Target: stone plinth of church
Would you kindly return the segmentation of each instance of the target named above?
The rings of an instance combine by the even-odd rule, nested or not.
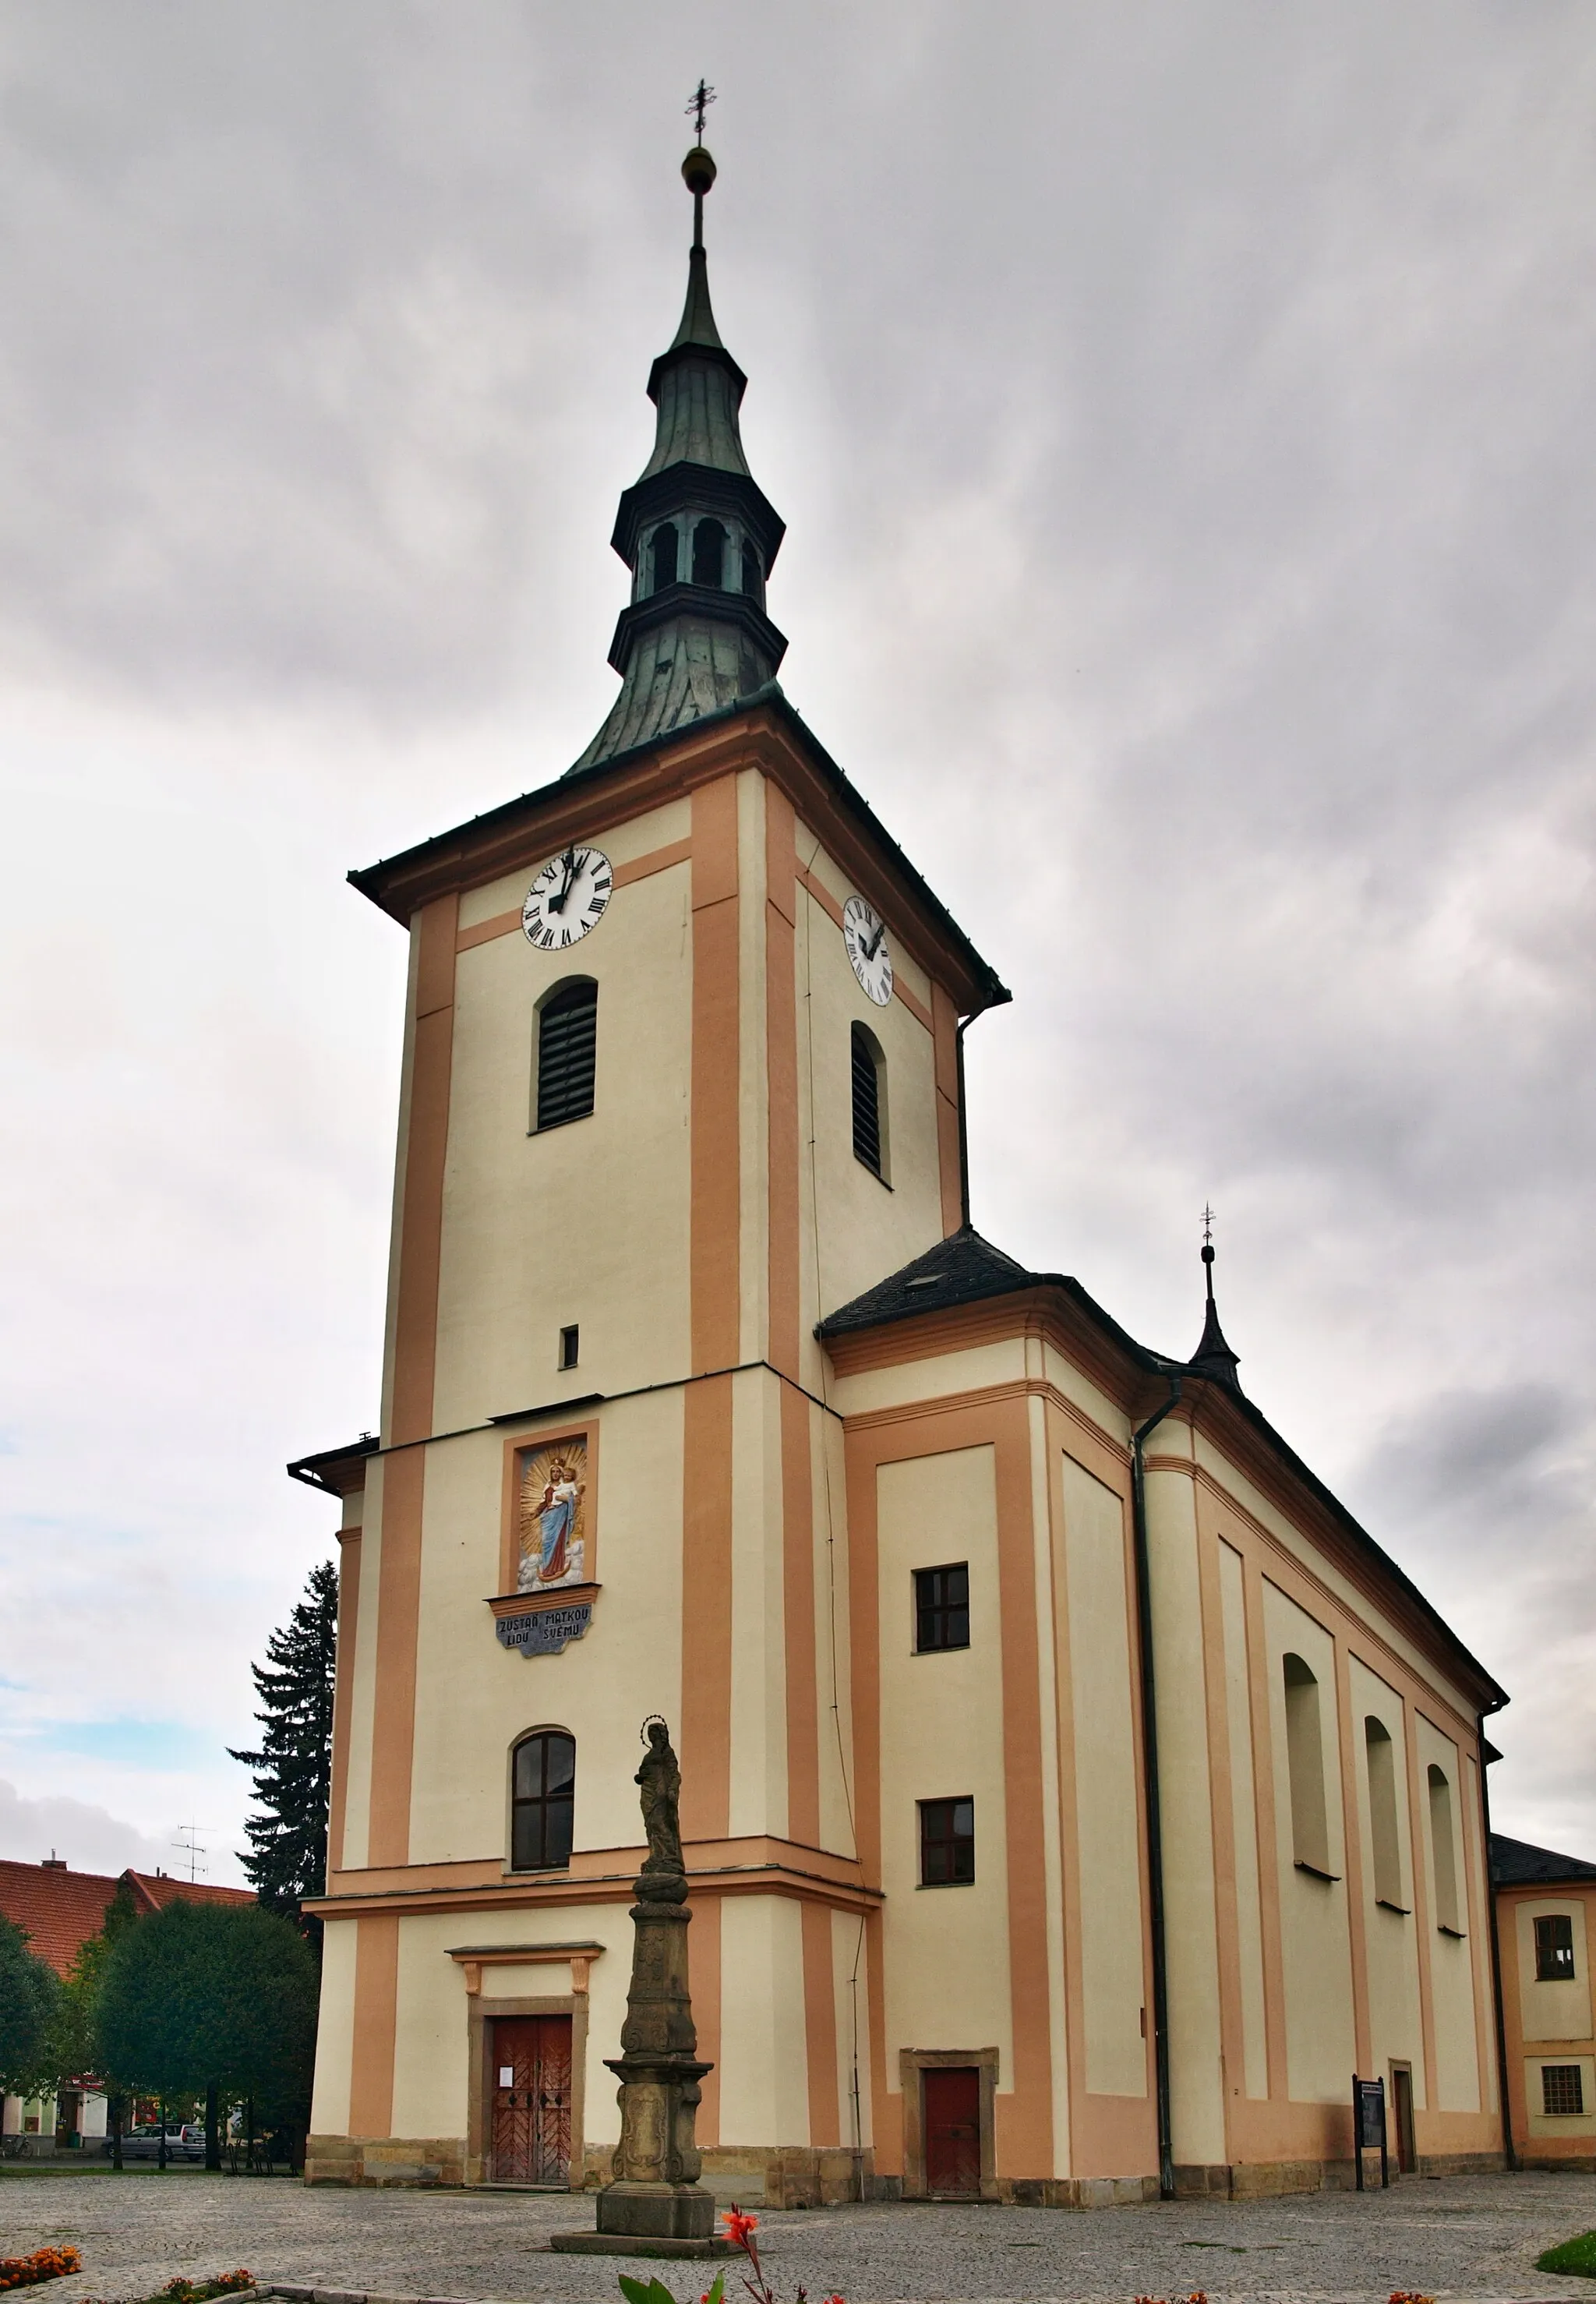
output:
[[[612,2160],[613,2180],[598,2194],[595,2232],[553,2235],[553,2248],[568,2252],[705,2255],[730,2253],[729,2244],[714,2236],[714,2197],[697,2182],[702,2164],[694,2133],[702,2080],[713,2067],[697,2057],[688,1974],[688,1887],[679,1832],[680,1771],[665,1723],[656,1719],[648,1725],[649,1751],[637,1777],[650,1852],[635,1884],[633,1959],[621,2057],[604,2060],[620,2080],[621,2138]]]

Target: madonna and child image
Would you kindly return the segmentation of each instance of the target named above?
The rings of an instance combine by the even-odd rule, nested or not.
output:
[[[585,1495],[587,1492],[587,1449],[585,1438],[560,1441],[521,1458],[519,1497],[519,1557],[517,1588],[520,1592],[547,1590],[586,1581]]]

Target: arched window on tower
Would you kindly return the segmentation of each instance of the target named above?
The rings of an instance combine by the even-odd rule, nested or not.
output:
[[[728,532],[718,520],[705,519],[698,521],[693,534],[692,580],[696,585],[723,589],[725,551]]]
[[[887,1113],[885,1058],[878,1042],[864,1023],[853,1022],[850,1036],[852,1127],[854,1156],[885,1182],[887,1179]]]
[[[592,978],[579,978],[555,987],[539,1004],[536,1025],[536,1079],[534,1129],[538,1132],[592,1114],[595,1103],[597,985]]]
[[[1294,1858],[1296,1866],[1326,1878],[1331,1877],[1324,1772],[1320,1688],[1316,1676],[1301,1656],[1287,1652],[1282,1660]]]
[[[1364,1724],[1365,1749],[1374,1892],[1378,1902],[1398,1911],[1406,1911],[1402,1893],[1401,1851],[1395,1749],[1390,1732],[1378,1716],[1367,1715]]]
[[[656,592],[675,582],[678,577],[679,536],[674,523],[665,522],[654,530],[650,541],[650,592]]]
[[[1443,1932],[1457,1936],[1463,1935],[1460,1915],[1452,1792],[1448,1778],[1442,1768],[1431,1763],[1427,1771],[1436,1925]]]
[[[520,1872],[568,1866],[573,1843],[575,1739],[566,1731],[553,1728],[538,1730],[519,1741],[511,1755],[511,1868]]]
[[[752,542],[745,539],[741,547],[741,588],[744,594],[761,606],[764,603],[764,588],[763,572],[757,550]]]

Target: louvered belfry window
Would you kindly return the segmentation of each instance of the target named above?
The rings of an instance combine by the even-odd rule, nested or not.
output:
[[[540,1131],[592,1114],[595,1094],[597,985],[584,978],[562,988],[549,998],[539,1013],[537,1045],[536,1129]]]
[[[879,1059],[869,1032],[857,1022],[851,1027],[851,1062],[853,1147],[856,1156],[879,1177],[882,1173]]]

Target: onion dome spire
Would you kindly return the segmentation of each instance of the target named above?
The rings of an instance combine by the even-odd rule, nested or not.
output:
[[[646,389],[657,410],[654,447],[638,479],[621,496],[611,544],[632,572],[632,598],[618,622],[608,660],[622,679],[621,691],[597,736],[576,766],[583,769],[682,728],[765,687],[773,680],[787,643],[764,612],[764,581],[784,534],[784,524],[748,471],[738,419],[747,378],[722,341],[713,313],[703,233],[703,207],[718,171],[701,140],[687,155],[681,172],[694,201],[694,233],[681,322],[669,347],[653,363]],[[690,109],[700,109],[710,95],[702,87]]]
[[[1213,1266],[1215,1257],[1212,1233],[1212,1210],[1206,1206],[1203,1212],[1204,1236],[1201,1254],[1205,1271],[1206,1301],[1204,1325],[1199,1345],[1188,1364],[1193,1372],[1241,1393],[1237,1376],[1238,1357],[1229,1346],[1220,1327],[1213,1290]]]

